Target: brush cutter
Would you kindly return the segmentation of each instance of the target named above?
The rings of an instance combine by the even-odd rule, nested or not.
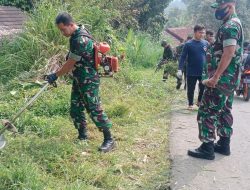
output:
[[[2,120],[0,124],[0,125],[4,126],[0,129],[0,149],[4,148],[4,147],[6,144],[6,140],[3,134],[6,130],[7,130],[13,133],[17,133],[18,132],[16,127],[15,127],[13,123],[14,123],[19,116],[30,106],[35,102],[38,98],[47,88],[50,84],[48,83],[46,83],[40,90],[40,91],[29,100],[17,113],[12,119],[8,120]],[[57,84],[55,83],[52,84],[55,87],[57,87]]]

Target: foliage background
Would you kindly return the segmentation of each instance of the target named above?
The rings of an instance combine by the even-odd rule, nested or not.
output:
[[[221,22],[215,19],[214,14],[214,10],[209,6],[215,1],[213,0],[202,0],[204,1],[196,0],[183,0],[183,1],[186,5],[186,9],[172,8],[166,13],[168,21],[167,26],[170,27],[175,27],[188,25],[192,26],[198,23],[200,24],[204,24],[207,28],[212,29],[216,32]],[[236,5],[237,13],[242,22],[244,30],[246,40],[250,40],[250,19],[249,21],[250,13],[249,9],[250,7],[250,1],[248,0],[238,0]]]

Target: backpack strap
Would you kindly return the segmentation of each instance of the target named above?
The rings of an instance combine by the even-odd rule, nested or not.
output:
[[[82,36],[89,38],[94,41],[95,41],[95,40],[92,35],[87,32],[81,31],[79,35]]]
[[[94,41],[95,42],[96,42],[92,35],[84,28],[81,27],[81,25],[78,27],[80,27],[80,31],[79,34],[70,39],[70,43],[72,43],[72,39],[73,40],[81,36],[84,37],[86,37]],[[83,54],[82,53],[81,58],[82,56],[81,61],[84,59],[88,59],[88,57],[87,57]],[[94,54],[96,54],[95,51],[95,47],[93,47],[94,51]],[[95,63],[95,59],[94,57],[94,61]]]
[[[89,38],[95,42],[97,41],[94,39],[94,38],[87,29],[83,28],[82,28],[81,24],[79,27],[81,28],[79,35],[76,36],[72,39],[78,38],[76,37],[83,36]]]

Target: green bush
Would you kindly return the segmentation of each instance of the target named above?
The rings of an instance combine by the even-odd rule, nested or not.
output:
[[[62,11],[67,11],[72,14],[77,23],[86,24],[95,38],[100,41],[111,37],[113,40],[112,49],[112,53],[117,55],[121,54],[120,50],[126,54],[127,62],[133,66],[146,68],[155,66],[162,53],[162,49],[156,40],[156,43],[149,35],[141,33],[135,34],[131,29],[123,43],[119,42],[114,31],[110,28],[109,21],[116,13],[112,13],[108,10],[104,10],[92,1],[85,1],[75,0],[69,4],[62,4],[60,0],[48,1],[50,0],[43,0],[29,15],[29,19],[25,24],[23,33],[18,36],[14,39],[10,41],[7,40],[3,41],[0,54],[0,83],[7,83],[12,78],[18,76],[22,73],[40,70],[42,68],[46,65],[49,58],[59,53],[62,54],[66,53],[68,46],[68,39],[63,37],[55,26],[54,21],[57,14]]]
[[[0,0],[0,5],[7,6],[14,6],[18,8],[22,8],[20,9],[25,10],[27,11],[33,8],[35,3],[39,1],[37,0],[10,0],[12,1],[8,0]]]
[[[86,24],[87,28],[90,28],[91,32],[96,39],[101,40],[105,39],[108,36],[112,36],[112,31],[108,23],[109,18],[113,15],[108,11],[103,10],[92,2],[76,0],[70,4],[62,4],[60,0],[48,1],[50,0],[43,0],[29,15],[28,21],[25,24],[23,33],[21,34],[11,41],[7,40],[3,40],[0,55],[0,76],[1,74],[0,82],[8,82],[9,79],[17,76],[26,71],[36,71],[44,67],[48,59],[57,54],[66,52],[68,45],[68,39],[63,37],[55,25],[55,19],[58,13],[64,11],[70,12],[78,24]]]
[[[33,70],[37,70],[44,67],[47,62],[47,59],[53,55],[65,49],[66,40],[62,38],[54,23],[55,16],[57,15],[58,11],[51,3],[47,3],[44,1],[30,16],[26,24],[25,24],[23,33],[19,35],[14,39],[10,41],[6,40],[1,43],[3,43],[1,48],[0,57],[0,76],[1,74],[0,82],[7,82],[11,78],[18,76],[22,72]]]
[[[172,62],[168,62],[165,66],[165,69],[171,76],[176,77],[176,74],[178,70],[178,63],[174,61],[170,61]]]

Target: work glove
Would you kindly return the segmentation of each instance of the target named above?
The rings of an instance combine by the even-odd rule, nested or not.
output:
[[[44,79],[46,82],[47,80],[49,84],[54,84],[55,82],[58,78],[56,75],[56,73],[51,73],[53,74],[46,75],[45,74]]]
[[[182,71],[180,70],[178,70],[177,75],[176,73],[177,78],[182,79]]]

